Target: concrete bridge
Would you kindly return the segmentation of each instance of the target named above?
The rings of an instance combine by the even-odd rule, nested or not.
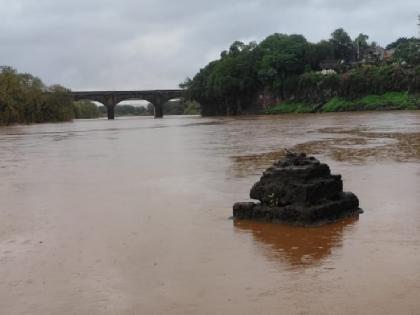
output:
[[[75,101],[84,100],[96,101],[102,103],[107,109],[107,113],[108,119],[115,119],[115,108],[118,103],[128,100],[144,100],[153,104],[154,108],[154,118],[163,118],[163,105],[170,100],[183,97],[185,91],[181,90],[151,90],[147,91],[74,91],[70,93]]]

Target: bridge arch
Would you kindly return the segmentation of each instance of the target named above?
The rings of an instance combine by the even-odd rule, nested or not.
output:
[[[99,103],[105,106],[106,100],[104,98],[100,97],[91,97],[87,96],[85,97],[74,97],[73,100],[76,101],[86,101]]]
[[[116,99],[117,103],[115,107],[116,108],[126,106],[132,106],[130,107],[140,108],[140,107],[144,108],[144,113],[148,113],[148,115],[154,115],[154,111],[155,105],[151,102],[142,98],[130,98],[119,101],[117,100]],[[150,106],[153,107],[153,111],[150,110]],[[118,112],[122,110],[116,110]]]
[[[120,102],[131,99],[140,99],[145,100],[153,104],[155,109],[154,114],[155,118],[163,118],[163,104],[171,99],[183,96],[183,90],[151,90],[147,91],[94,91],[72,92],[74,100],[85,98],[96,100],[104,104],[107,109],[108,119],[115,119],[115,106]]]
[[[174,97],[167,100],[165,102],[163,106],[163,111],[164,115],[183,115],[185,110],[185,106],[186,102],[185,97],[179,96],[181,97]]]
[[[91,98],[80,98],[76,100],[73,101],[80,102],[78,101],[82,102],[87,101],[85,102],[90,102],[95,103],[99,106],[104,106],[105,108],[105,105],[104,100],[100,100]]]

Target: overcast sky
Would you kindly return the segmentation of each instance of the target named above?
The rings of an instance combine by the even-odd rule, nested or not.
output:
[[[384,46],[401,36],[417,36],[417,16],[420,12],[420,0],[353,0],[349,1],[331,0],[176,0],[0,0],[0,64],[13,66],[21,72],[29,72],[40,77],[47,84],[58,83],[74,90],[106,89],[159,89],[176,88],[187,76],[192,76],[202,67],[215,58],[235,40],[249,41],[254,40],[259,41],[273,33],[301,33],[311,42],[327,38],[334,29],[342,27],[354,37],[361,32],[368,34],[371,39]]]

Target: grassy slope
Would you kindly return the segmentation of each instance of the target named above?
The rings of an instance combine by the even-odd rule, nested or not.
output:
[[[277,114],[296,113],[309,113],[313,111],[312,106],[308,104],[300,102],[284,102],[282,103],[277,105],[268,109],[267,109],[266,113],[269,114]]]
[[[322,112],[354,111],[373,110],[411,110],[420,109],[420,97],[409,96],[407,92],[388,92],[382,95],[370,95],[354,100],[349,100],[338,97],[334,97],[325,104],[317,111]],[[285,102],[272,107],[265,112],[268,114],[302,113],[315,112],[313,105],[307,103],[297,102]]]

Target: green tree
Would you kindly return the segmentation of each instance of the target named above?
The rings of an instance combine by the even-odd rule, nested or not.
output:
[[[53,85],[48,88],[46,93],[41,104],[38,119],[36,122],[55,122],[66,121],[70,120],[74,118],[74,112],[73,101],[69,93],[69,90],[59,85]]]
[[[333,45],[334,49],[334,54],[336,59],[345,60],[343,61],[348,62],[352,60],[354,55],[354,47],[353,42],[347,32],[342,28],[338,28],[331,34],[331,38],[330,40]]]
[[[357,60],[360,60],[365,52],[369,46],[368,42],[369,36],[361,33],[355,38],[354,43],[355,48],[356,46],[356,56]]]
[[[306,65],[310,66],[311,60],[306,60],[308,51],[310,46],[304,37],[300,35],[295,35],[273,34],[260,43],[258,50],[262,56],[258,64],[258,72],[259,78],[264,86],[268,87],[273,91],[278,91],[282,99],[285,99],[285,88],[287,84],[287,77],[303,73]]]
[[[0,123],[4,124],[8,124],[21,121],[21,105],[22,91],[20,83],[19,77],[16,70],[10,67],[5,66],[0,68]]]
[[[47,88],[39,78],[27,73],[18,73],[15,69],[5,66],[0,68],[0,124],[27,123],[71,120],[74,116],[74,111],[71,97],[68,90],[63,87],[56,85]]]
[[[187,115],[196,115],[200,114],[200,106],[198,102],[194,101],[187,101],[185,105],[184,114]]]
[[[86,119],[97,118],[100,116],[100,112],[97,105],[94,103],[90,101],[85,101],[81,100],[83,101],[78,101],[73,103],[74,108],[75,118],[80,119]]]
[[[412,38],[410,39],[406,37],[400,37],[395,41],[391,43],[386,46],[386,49],[394,49],[402,45],[405,45],[407,44],[412,40],[416,38]]]
[[[306,55],[305,57],[307,65],[309,65],[309,70],[320,70],[320,63],[323,61],[331,60],[335,58],[334,53],[334,45],[329,41],[323,40],[318,43],[314,44],[310,43],[309,42],[306,48]]]
[[[420,82],[418,69],[414,71],[413,67],[418,63],[416,42],[407,40],[397,40],[396,51],[398,58],[407,62],[409,66],[397,65],[377,64],[373,66],[350,64],[353,60],[362,58],[368,50],[375,47],[375,42],[368,44],[368,36],[361,33],[353,41],[341,27],[334,31],[329,40],[323,40],[317,43],[310,43],[301,35],[272,34],[258,44],[254,42],[247,44],[237,41],[221,53],[220,58],[209,63],[191,79],[187,79],[180,86],[185,89],[187,98],[199,102],[202,115],[225,115],[242,113],[266,106],[274,100],[288,101],[293,100],[321,104],[335,97],[344,97],[353,99],[366,94],[393,91],[417,91]],[[332,67],[339,73],[333,71],[320,73],[321,63],[326,62],[336,65]],[[344,64],[338,61],[344,60]]]
[[[394,56],[395,59],[401,62],[405,62],[414,65],[420,65],[420,39],[414,38],[415,37],[407,39],[408,38],[401,38],[387,46],[395,49]]]
[[[117,105],[115,109],[115,114],[118,116],[141,116],[150,115],[150,113],[146,107],[142,106],[136,106],[125,104],[123,105]]]

